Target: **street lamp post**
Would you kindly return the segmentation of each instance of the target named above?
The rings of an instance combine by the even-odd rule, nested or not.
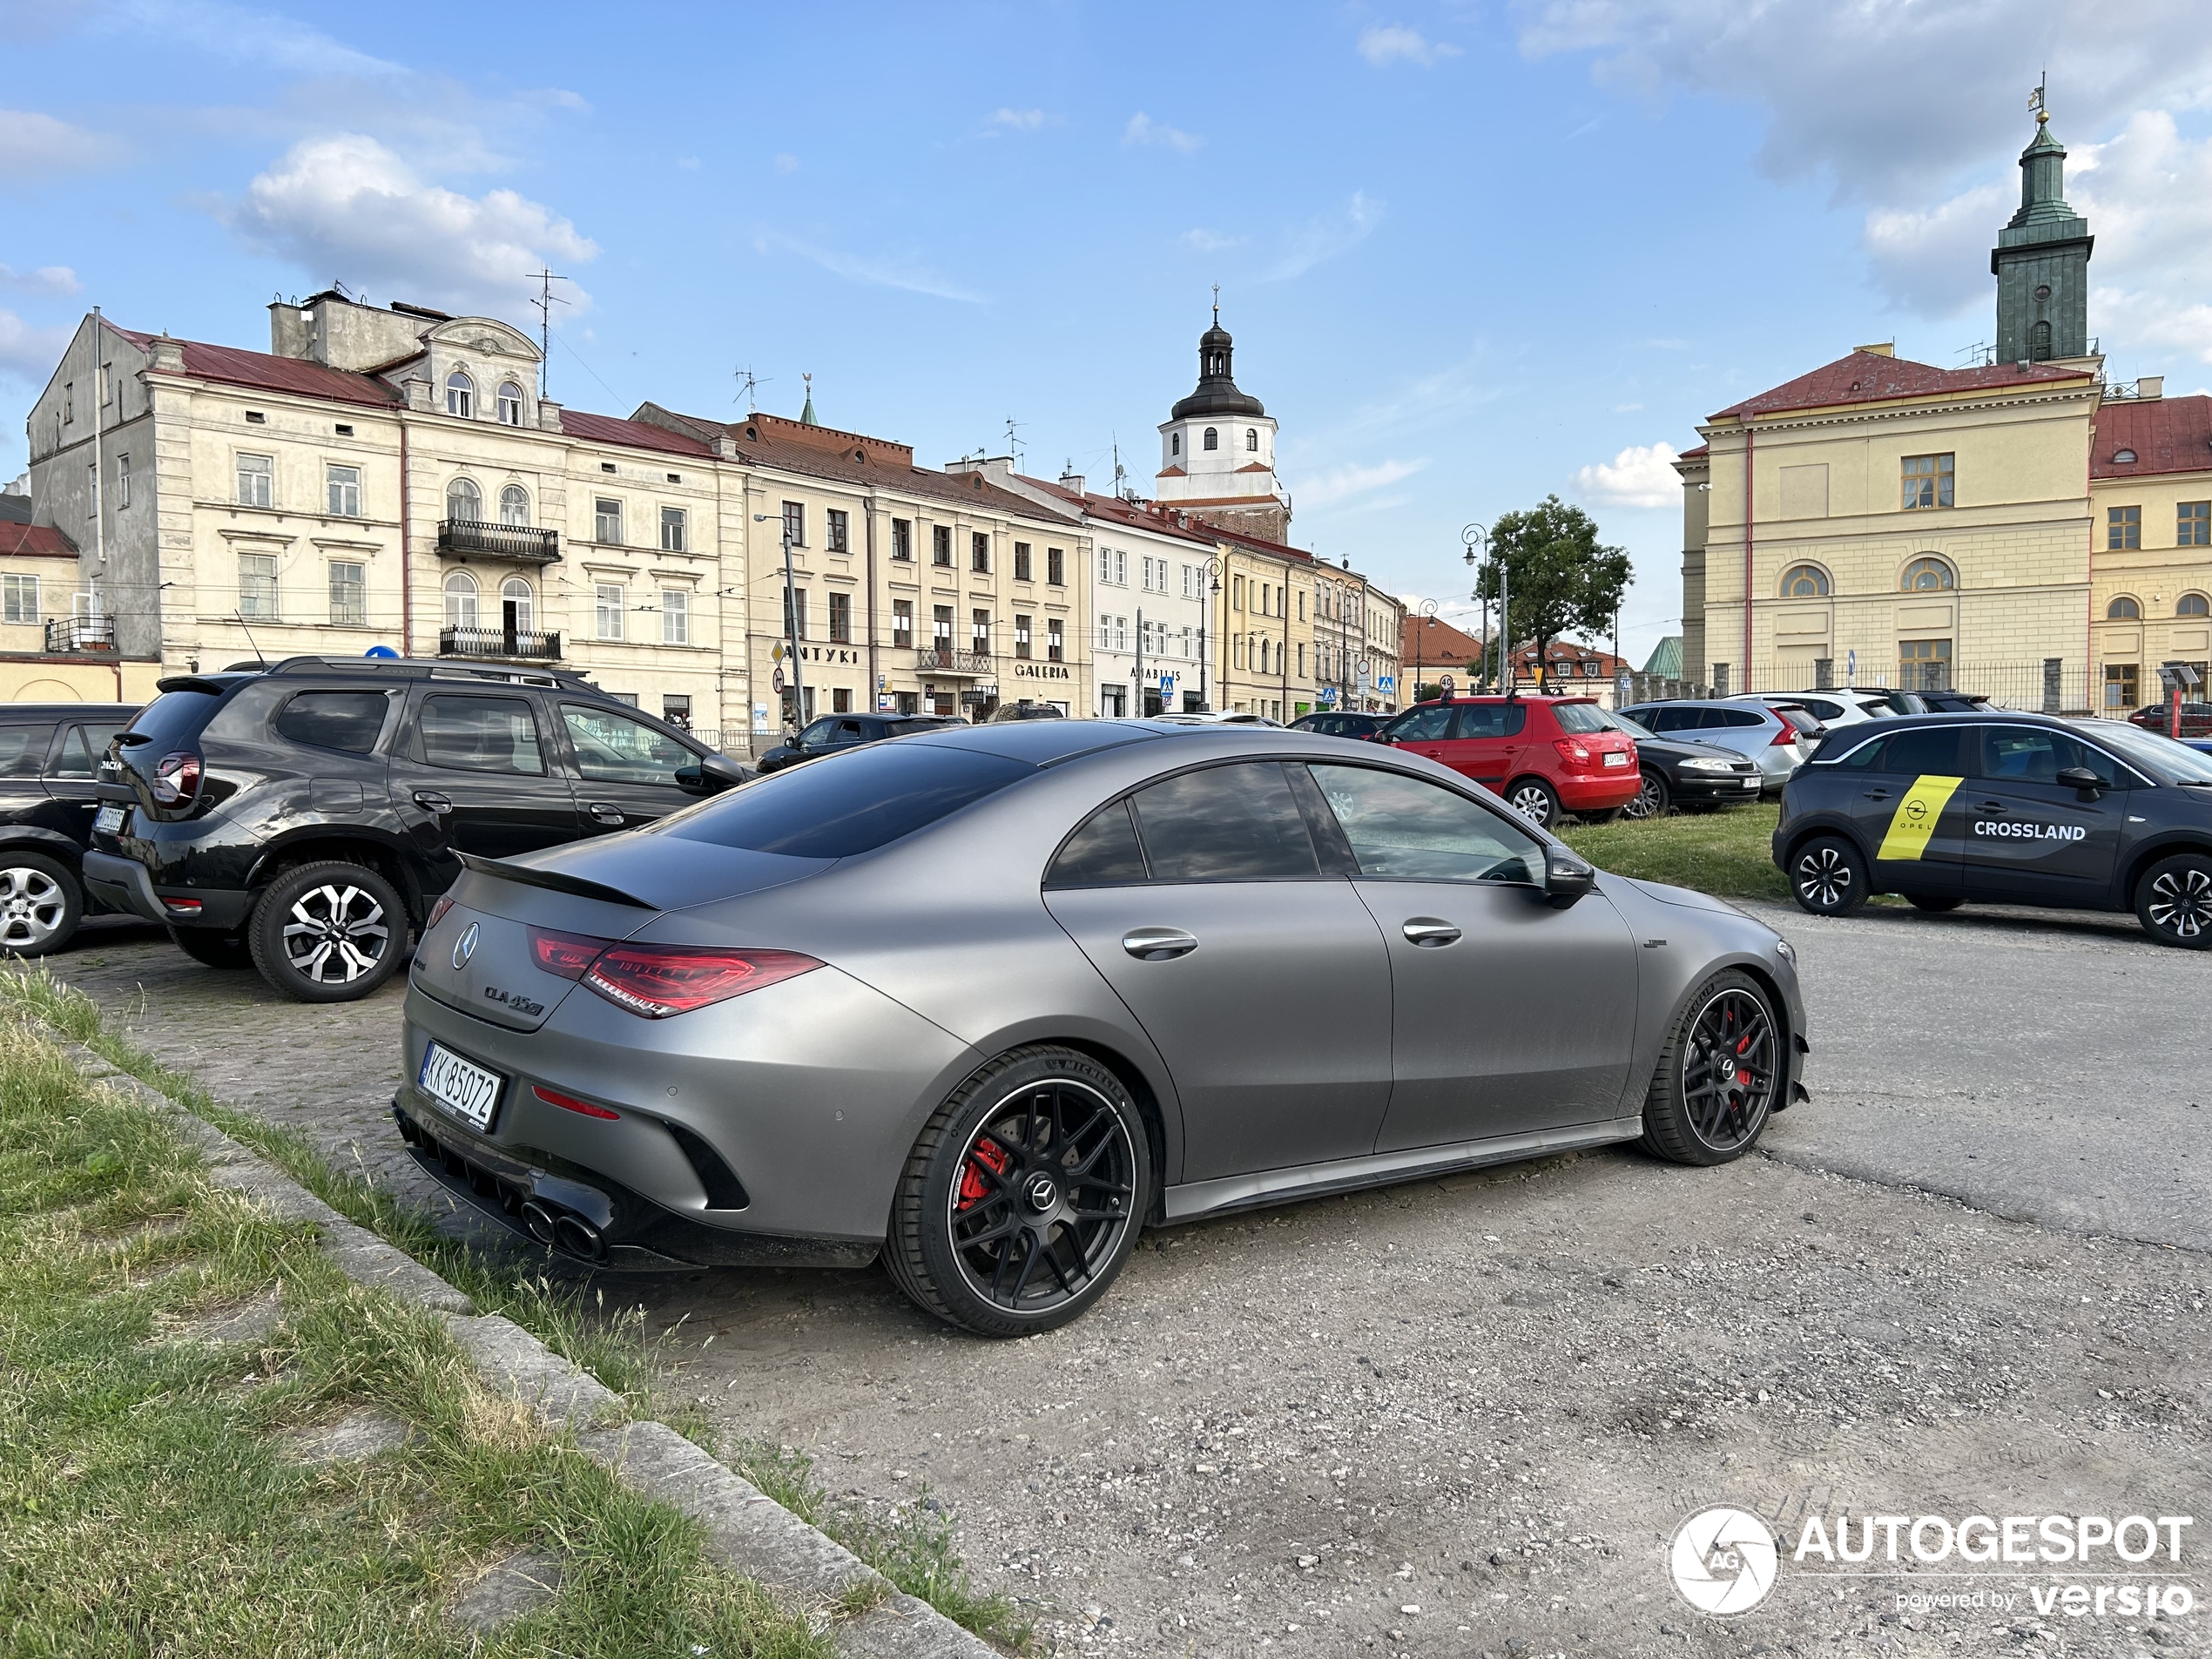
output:
[[[789,517],[783,519],[781,536],[786,632],[792,670],[793,707],[798,718],[794,725],[803,726],[805,723],[803,679],[798,649],[798,618],[793,596],[791,525]],[[754,522],[768,522],[769,514],[754,514]]]
[[[1208,558],[1204,568],[1208,577],[1207,601],[1203,610],[1199,631],[1199,653],[1201,674],[1200,703],[1202,711],[1211,711],[1208,677],[1210,664],[1206,624],[1213,608],[1212,597],[1222,592],[1221,576],[1224,563],[1218,556]]]
[[[1413,697],[1408,702],[1419,702],[1422,685],[1422,666],[1425,658],[1426,630],[1434,622],[1438,610],[1438,602],[1432,598],[1421,602],[1418,613],[1421,620],[1415,631],[1416,647],[1416,673]]]
[[[1471,597],[1481,600],[1484,605],[1483,683],[1487,690],[1492,663],[1487,632],[1487,589],[1480,578],[1481,550],[1487,545],[1487,529],[1478,521],[1467,525],[1462,531],[1465,563],[1477,570],[1476,593]]]

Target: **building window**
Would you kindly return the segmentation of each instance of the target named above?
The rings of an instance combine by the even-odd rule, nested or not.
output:
[[[2188,593],[2181,596],[2176,601],[2175,613],[2177,617],[2205,617],[2212,614],[2212,601],[2203,593]]]
[[[41,621],[38,577],[28,575],[0,575],[0,619],[10,624],[37,624]]]
[[[793,588],[786,590],[784,602],[783,622],[785,637],[795,644],[808,638],[807,590]]]
[[[273,505],[273,459],[268,455],[240,454],[236,459],[237,499],[239,504],[267,509]]]
[[[623,542],[623,503],[617,499],[599,498],[595,500],[594,540],[600,545],[620,546]]]
[[[1244,578],[1241,576],[1234,576],[1231,583],[1231,609],[1240,611],[1244,610]]]
[[[897,562],[912,562],[912,521],[894,518],[891,523],[891,560]]]
[[[473,381],[464,373],[457,371],[448,376],[446,384],[447,411],[451,415],[466,418],[473,415],[474,398]]]
[[[1126,652],[1129,649],[1129,618],[1123,615],[1112,618],[1113,632],[1111,650]]]
[[[1179,455],[1180,450],[1180,436],[1179,432],[1170,433],[1170,455]]]
[[[1954,505],[1955,456],[1950,454],[1905,457],[1902,462],[1902,508],[1906,510],[1941,507],[1946,509]]]
[[[2141,506],[2110,507],[2107,511],[2107,549],[2113,550],[2140,549],[2141,543]]]
[[[2131,448],[2123,448],[2115,451],[2112,458],[2113,462],[2117,464],[2131,464],[2136,462],[2138,458],[2136,452]]]
[[[1818,567],[1811,564],[1798,564],[1786,570],[1782,580],[1781,593],[1784,598],[1811,598],[1829,597],[1831,590],[1828,575]]]
[[[2139,665],[2134,664],[2107,664],[2105,667],[2105,702],[2107,709],[2134,710],[2140,702],[2139,687],[2140,684]]]
[[[509,634],[528,634],[534,631],[534,597],[529,583],[522,577],[509,577],[502,583],[501,591],[501,617],[502,631]]]
[[[278,615],[277,600],[278,560],[274,555],[245,554],[239,555],[239,615],[244,618],[273,619]]]
[[[894,601],[892,623],[893,644],[895,649],[912,648],[914,634],[914,602],[904,599]]]
[[[1257,428],[1248,428],[1246,434],[1246,442],[1247,452],[1257,453],[1259,448]]]
[[[365,565],[358,562],[334,561],[328,566],[330,610],[330,621],[334,625],[366,626]]]
[[[1935,691],[1949,689],[1952,641],[1946,639],[1902,640],[1898,646],[1901,688],[1909,691]]]
[[[1906,591],[1930,591],[1952,590],[1955,584],[1954,574],[1946,562],[1937,557],[1922,557],[1910,563],[1903,574],[1902,589]]]
[[[792,501],[784,501],[781,506],[784,537],[792,547],[805,546],[806,530],[806,509],[804,503]]]
[[[2029,341],[2029,354],[2031,361],[2040,362],[2049,361],[2053,355],[2053,328],[2049,320],[2038,320],[2031,325]]]
[[[244,413],[244,419],[247,424],[266,425],[266,413],[260,411],[250,410]]]
[[[130,507],[132,477],[129,454],[118,455],[118,498],[117,504],[118,510]]]
[[[680,553],[687,551],[687,516],[685,509],[663,506],[660,510],[660,544],[662,550]]]
[[[474,577],[467,571],[454,571],[446,577],[443,583],[445,620],[448,627],[473,630],[478,624],[478,585]]]
[[[1028,659],[1032,657],[1031,617],[1017,614],[1015,618],[1015,657],[1018,659]]]
[[[595,631],[597,639],[619,642],[624,637],[625,589],[621,583],[595,583]]]
[[[482,519],[482,496],[478,486],[472,480],[459,478],[448,484],[446,501],[448,520],[455,522],[475,522]]]
[[[2107,607],[2107,620],[2140,620],[2141,614],[2141,608],[2137,600],[2131,597],[2121,596],[2111,600]]]
[[[688,731],[691,725],[692,700],[689,695],[664,694],[662,698],[662,718],[665,723]]]
[[[1049,618],[1047,622],[1047,645],[1048,661],[1061,662],[1065,660],[1063,622],[1058,618]]]
[[[330,465],[327,467],[327,509],[329,516],[355,517],[361,516],[361,470],[358,467]]]
[[[500,500],[500,523],[511,527],[526,528],[530,524],[530,504],[529,492],[521,485],[509,485],[502,489]]]
[[[2181,546],[2212,546],[2212,502],[2180,502],[2177,508],[2176,545]]]
[[[940,652],[949,652],[952,649],[953,610],[950,606],[933,606],[933,648]]]
[[[828,617],[828,638],[831,643],[844,644],[852,643],[852,594],[845,591],[831,591],[827,597]]]
[[[1049,547],[1047,550],[1047,582],[1049,585],[1065,586],[1064,553],[1062,549]]]
[[[842,509],[828,509],[826,514],[826,550],[832,553],[850,554],[849,512]]]
[[[976,573],[988,573],[990,570],[990,539],[988,534],[981,532],[971,532],[971,570]]]
[[[987,656],[990,654],[992,614],[988,609],[974,609],[971,613],[971,648],[977,656]]]
[[[949,526],[933,526],[933,565],[941,567],[950,567],[952,563],[952,533]]]
[[[1204,429],[1203,437],[1203,449],[1207,452],[1213,452],[1218,449],[1218,429],[1210,427]]]
[[[662,643],[666,645],[686,645],[690,644],[689,617],[689,591],[682,589],[663,589],[660,597],[660,604]]]
[[[1033,580],[1031,550],[1030,543],[1017,541],[1014,545],[1014,578],[1018,581],[1028,582]]]
[[[519,385],[512,381],[502,382],[497,391],[496,413],[499,423],[518,428],[523,424],[523,395]]]

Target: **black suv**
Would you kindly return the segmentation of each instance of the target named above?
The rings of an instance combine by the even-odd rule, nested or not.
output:
[[[159,694],[115,740],[99,771],[99,813],[83,865],[86,888],[109,905],[166,925],[182,949],[211,967],[255,967],[279,992],[304,1001],[354,1001],[380,987],[404,961],[408,938],[462,868],[456,853],[496,858],[642,825],[752,776],[741,766],[569,673],[424,663],[300,657],[260,669],[163,678]]]
[[[115,734],[129,725],[137,705],[74,703],[0,705],[0,951],[27,958],[60,949],[73,935],[89,906],[82,884],[81,856],[91,838],[95,811],[96,766]]]

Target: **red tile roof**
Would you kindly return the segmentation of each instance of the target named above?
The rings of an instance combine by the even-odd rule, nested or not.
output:
[[[2042,382],[2093,380],[2090,371],[2047,364],[2005,365],[1959,369],[1946,369],[1873,353],[1858,351],[1716,413],[1711,419],[1741,418],[1820,408],[1852,405],[1902,398],[2006,388]]]
[[[1709,444],[1702,444],[1694,448],[1679,453],[1676,459],[1682,461],[1709,458],[1710,451]]]
[[[1258,551],[1312,563],[1317,556],[1310,550],[1299,549],[1246,533],[1217,526],[1208,526],[1207,534],[1216,538],[1231,542]],[[1272,499],[1254,497],[1252,504]]]
[[[1405,616],[1401,631],[1400,657],[1405,664],[1420,667],[1424,675],[1430,669],[1462,665],[1479,659],[1484,651],[1480,640],[1433,617],[1425,617],[1413,611]]]
[[[0,521],[0,556],[76,557],[78,550],[74,544],[59,529]]]
[[[354,404],[389,407],[400,401],[398,391],[384,382],[307,361],[190,341],[179,341],[186,374],[214,381]],[[156,337],[118,328],[117,332],[150,352]]]
[[[2090,475],[2098,479],[2212,470],[2212,396],[2200,395],[2149,400],[2115,400],[2104,402],[2096,417]],[[2132,451],[2136,460],[2121,463],[2114,458],[2121,450]]]
[[[561,414],[562,430],[567,435],[595,442],[648,448],[703,458],[712,458],[713,448],[695,438],[663,427],[621,418],[564,409]]]

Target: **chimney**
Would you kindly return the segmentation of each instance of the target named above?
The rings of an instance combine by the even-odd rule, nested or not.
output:
[[[181,343],[165,334],[152,341],[152,366],[155,371],[181,374],[186,371]]]
[[[1895,354],[1893,341],[1884,342],[1875,342],[1859,345],[1853,348],[1855,353],[1858,353],[1893,358]]]
[[[1057,481],[1060,488],[1079,496],[1085,494],[1085,479],[1082,475],[1076,474],[1071,469],[1064,470]]]
[[[548,399],[541,399],[538,405],[540,429],[557,432],[562,429],[561,421],[563,405],[557,401]]]
[[[2148,400],[2162,399],[2163,379],[2164,375],[2139,376],[2136,384],[2136,395],[2139,399]]]
[[[725,433],[716,435],[713,440],[713,447],[718,458],[725,461],[738,461],[744,458],[735,439]]]

